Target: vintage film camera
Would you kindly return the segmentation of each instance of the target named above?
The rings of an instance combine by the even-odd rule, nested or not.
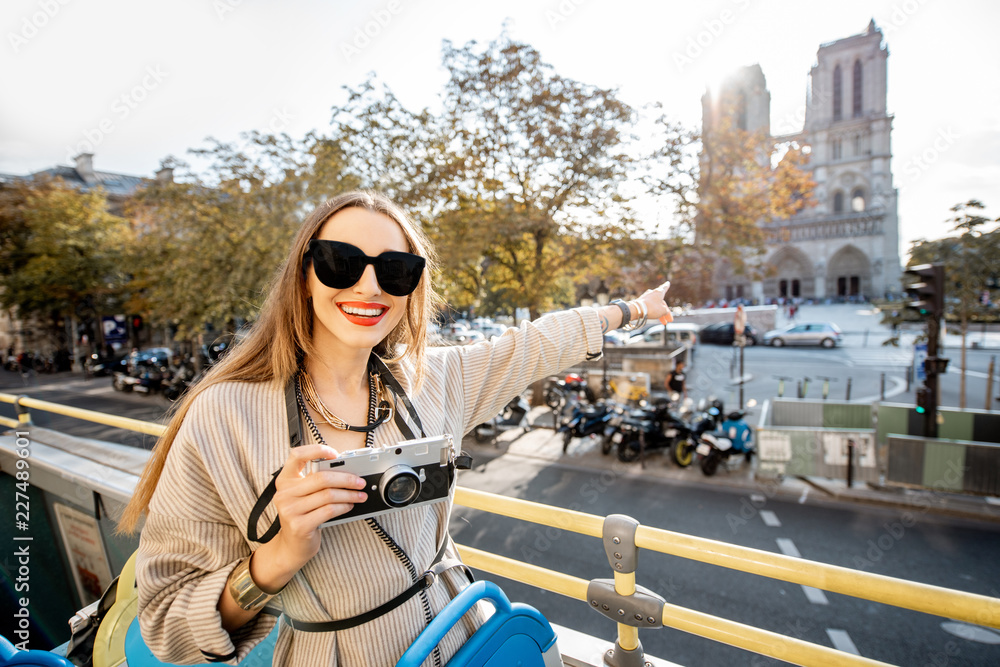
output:
[[[384,448],[367,448],[343,452],[337,459],[315,460],[308,463],[307,472],[333,470],[353,473],[365,479],[366,502],[355,504],[352,510],[325,523],[323,527],[377,516],[415,505],[442,502],[448,498],[450,488],[455,476],[455,454],[452,437],[446,435],[406,441]]]

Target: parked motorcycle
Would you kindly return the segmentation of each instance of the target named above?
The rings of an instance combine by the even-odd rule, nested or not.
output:
[[[673,406],[672,402],[666,399],[660,399],[651,406],[627,412],[619,427],[619,434],[611,438],[618,446],[618,459],[624,462],[632,462],[638,459],[642,453],[658,450],[669,450],[675,463],[682,467],[690,465],[692,459],[693,441],[691,428],[686,419]]]
[[[125,359],[125,366],[115,370],[113,374],[112,386],[117,391],[142,393],[151,394],[161,390],[166,372],[170,351],[166,348],[156,348],[134,353]]]
[[[696,450],[700,458],[700,466],[704,475],[711,476],[716,473],[720,465],[733,456],[743,455],[749,464],[754,453],[752,429],[746,421],[744,411],[735,411],[728,414],[717,430],[711,432],[707,424],[704,431],[698,434],[699,440]],[[712,421],[711,417],[705,421]]]
[[[554,411],[560,410],[569,403],[576,400],[582,400],[593,404],[596,400],[596,395],[589,385],[586,377],[573,373],[568,373],[563,380],[553,376],[548,378],[543,395],[543,402]]]
[[[184,361],[175,367],[170,369],[169,373],[165,376],[162,386],[162,390],[164,397],[171,401],[175,401],[194,383],[196,375],[193,365],[190,361]]]
[[[496,439],[499,434],[509,430],[522,429],[526,432],[532,428],[528,420],[528,414],[530,407],[524,396],[519,395],[510,400],[500,413],[488,421],[478,425],[474,429],[474,435],[477,442],[487,442]]]
[[[574,403],[568,419],[560,425],[557,431],[563,434],[563,453],[567,451],[572,438],[599,435],[603,436],[606,428],[614,413],[611,404],[602,401],[592,405],[581,402]]]

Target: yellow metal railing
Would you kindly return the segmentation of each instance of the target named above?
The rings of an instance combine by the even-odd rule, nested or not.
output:
[[[1000,599],[942,588],[800,559],[640,525],[634,534],[637,547],[785,581],[979,625],[1000,629]],[[667,603],[661,616],[664,625],[794,664],[810,666],[841,665],[882,665],[886,664]],[[454,502],[466,507],[599,538],[603,537],[604,517],[459,487]],[[464,561],[472,567],[587,603],[589,581],[466,546],[457,545]],[[2,424],[14,427],[26,425],[27,407],[157,436],[166,429],[162,425],[1,393],[0,402],[20,405],[18,421],[2,417]],[[615,591],[626,596],[635,592],[635,574],[615,573]],[[637,645],[637,628],[619,623],[619,644],[628,651]]]

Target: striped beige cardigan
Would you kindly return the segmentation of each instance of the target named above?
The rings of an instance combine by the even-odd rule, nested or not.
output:
[[[204,663],[204,653],[224,655],[237,652],[230,665],[241,659],[272,630],[277,619],[263,613],[232,635],[222,628],[216,605],[234,566],[259,545],[248,541],[245,532],[250,509],[289,452],[283,387],[270,383],[224,383],[206,390],[193,402],[170,452],[149,509],[137,557],[138,605],[142,635],[157,657],[169,663]],[[562,370],[601,350],[603,339],[596,311],[586,307],[545,316],[492,340],[469,346],[428,349],[427,375],[420,392],[410,397],[428,435],[453,434],[457,443],[470,428],[498,413],[509,399],[537,380]],[[325,528],[319,553],[296,574],[276,600],[291,617],[307,622],[354,617],[391,599],[412,584],[411,574],[365,522],[357,521]],[[297,632],[282,622],[274,654],[274,665],[355,667],[393,665],[425,626],[424,604],[435,614],[446,605],[463,579],[456,569],[445,574],[449,586],[439,582],[393,611],[365,625],[334,633]],[[406,509],[379,518],[379,522],[407,554],[420,574],[430,565],[447,530],[452,502]],[[440,645],[440,662],[447,662],[481,620],[454,627]],[[395,424],[386,422],[374,432],[377,446],[404,439]],[[277,516],[272,503],[259,524],[261,531]],[[413,381],[405,369],[398,381],[409,391]],[[436,664],[433,654],[425,664]]]

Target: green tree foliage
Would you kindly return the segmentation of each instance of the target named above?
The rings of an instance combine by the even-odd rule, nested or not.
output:
[[[326,198],[325,186],[333,185],[337,153],[334,146],[318,144],[312,136],[299,143],[288,137],[250,133],[240,146],[212,141],[209,147],[191,152],[211,162],[203,175],[191,175],[183,182],[151,182],[136,195],[130,211],[140,224],[134,255],[134,272],[130,308],[147,313],[154,322],[171,325],[179,338],[192,338],[207,323],[222,329],[257,316],[265,289],[286,257],[291,239],[311,201]],[[327,179],[321,188],[311,177],[316,162]]]
[[[970,200],[952,207],[953,216],[947,220],[956,235],[931,241],[923,240],[915,242],[911,250],[910,265],[943,263],[945,275],[945,300],[946,320],[958,324],[963,340],[961,359],[962,378],[960,389],[960,407],[965,408],[966,390],[965,376],[966,364],[966,340],[970,323],[980,321],[994,321],[998,320],[997,303],[1000,298],[997,281],[1000,276],[1000,229],[985,229],[1000,222],[1000,218],[992,219],[984,215],[985,205],[977,200]]]
[[[100,189],[82,193],[57,180],[16,181],[0,187],[0,303],[4,308],[15,309],[20,319],[40,318],[64,321],[66,328],[78,315],[88,319],[97,315],[118,312],[126,268],[123,258],[131,232],[127,220],[108,213],[104,194]]]
[[[532,47],[502,37],[483,48],[473,42],[461,47],[445,44],[443,61],[449,74],[440,114],[409,112],[386,88],[379,89],[370,81],[351,93],[347,105],[334,110],[335,136],[343,136],[351,173],[357,174],[364,185],[384,190],[421,220],[436,245],[443,266],[439,283],[448,302],[459,309],[477,305],[481,312],[509,311],[524,305],[536,312],[575,303],[574,285],[593,275],[610,276],[629,261],[631,239],[640,232],[622,189],[632,159],[625,150],[634,112],[612,92],[556,75]]]

